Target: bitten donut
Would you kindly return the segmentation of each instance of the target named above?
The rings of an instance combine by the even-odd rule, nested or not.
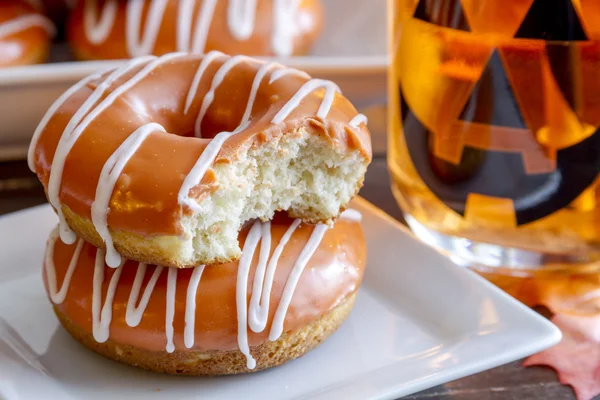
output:
[[[36,10],[34,6],[25,1],[17,0],[0,1],[0,67],[15,66],[42,63],[48,58],[51,39],[55,32],[55,28],[51,21]]]
[[[211,375],[243,373],[275,366],[300,356],[323,341],[339,327],[351,310],[365,268],[365,243],[357,211],[347,210],[332,228],[322,224],[313,226],[280,216],[269,222],[256,221],[246,226],[240,234],[244,254],[239,262],[188,269],[164,268],[128,261],[114,270],[105,265],[103,252],[80,239],[72,246],[59,241],[56,229],[49,238],[44,264],[44,284],[59,320],[75,339],[94,351],[114,360],[153,371],[172,374]]]
[[[319,0],[164,0],[130,1],[108,0],[104,1],[86,0],[79,2],[70,17],[68,25],[68,38],[74,52],[80,60],[128,58],[151,54],[158,55],[176,51],[182,51],[200,54],[213,50],[218,50],[230,54],[244,54],[256,56],[278,55],[287,56],[307,53],[322,28],[322,7]]]
[[[308,223],[332,222],[361,187],[366,169],[371,159],[371,145],[365,117],[358,113],[332,82],[311,78],[304,73],[275,63],[265,63],[243,56],[230,57],[218,52],[211,52],[204,56],[173,53],[158,58],[151,56],[133,59],[119,68],[87,77],[67,91],[52,105],[34,133],[29,152],[29,165],[44,185],[49,201],[59,215],[61,239],[72,244],[76,235],[98,247],[106,249],[106,261],[111,268],[119,265],[121,257],[164,266],[185,267],[237,260],[240,255],[238,232],[244,222],[253,219],[269,220],[279,209]]]

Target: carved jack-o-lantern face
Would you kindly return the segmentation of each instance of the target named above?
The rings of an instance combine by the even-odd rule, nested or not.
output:
[[[595,181],[600,170],[600,40],[600,7],[598,0],[414,0],[411,17],[402,27],[399,68],[401,82],[400,97],[404,136],[415,168],[430,190],[449,207],[465,216],[469,195],[476,194],[512,200],[517,225],[529,223],[550,215],[568,205]]]

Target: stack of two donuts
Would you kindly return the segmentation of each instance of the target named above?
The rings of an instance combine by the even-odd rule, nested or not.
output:
[[[64,93],[48,111],[35,132],[29,151],[29,165],[39,178],[61,222],[48,240],[43,274],[46,290],[61,323],[76,340],[96,352],[121,362],[157,372],[193,375],[214,375],[244,373],[275,366],[302,355],[333,334],[350,312],[364,272],[366,249],[358,212],[347,207],[361,186],[371,157],[371,143],[364,119],[331,82],[311,78],[301,71],[240,56],[231,57],[214,51],[202,56],[175,53],[133,59],[121,67],[89,76]]]

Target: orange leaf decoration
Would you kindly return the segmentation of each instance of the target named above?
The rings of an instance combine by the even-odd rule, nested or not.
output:
[[[546,365],[556,370],[561,383],[572,386],[579,400],[590,400],[596,395],[600,395],[600,273],[577,273],[569,274],[547,271],[539,273],[532,277],[512,277],[504,275],[482,274],[489,280],[530,307],[544,305],[555,315],[551,319],[562,331],[564,337],[558,345],[526,359],[523,366]]]
[[[561,383],[572,386],[579,400],[591,400],[595,395],[600,394],[600,315],[589,316],[560,314],[555,314],[551,320],[561,329],[564,338],[558,345],[532,356],[525,360],[523,366],[544,365],[551,367],[557,371]]]

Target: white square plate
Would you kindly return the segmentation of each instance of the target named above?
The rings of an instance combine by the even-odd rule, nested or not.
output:
[[[47,204],[0,218],[0,397],[7,400],[48,398],[83,399],[125,398],[130,399],[174,398],[249,399],[392,399],[509,362],[542,350],[557,343],[562,335],[556,327],[475,274],[451,263],[448,259],[417,241],[403,226],[364,200],[358,198],[352,206],[362,211],[369,253],[367,270],[355,308],[346,323],[325,343],[305,356],[278,368],[248,375],[219,378],[189,378],[158,375],[115,363],[93,353],[75,342],[59,325],[46,298],[41,278],[41,262],[47,234],[56,223],[56,217]]]
[[[386,0],[322,0],[325,7],[325,22],[323,31],[309,56],[282,58],[277,60],[287,65],[307,71],[313,77],[335,81],[344,93],[362,113],[374,118],[381,114],[386,101],[387,46],[386,39]],[[24,158],[33,132],[46,111],[58,96],[82,78],[101,69],[119,66],[124,61],[108,61],[74,62],[66,44],[61,42],[52,48],[52,63],[12,68],[0,68],[0,118],[2,125],[0,132],[0,160]],[[379,122],[370,124],[375,150],[381,153],[385,148],[385,132],[384,117]]]

